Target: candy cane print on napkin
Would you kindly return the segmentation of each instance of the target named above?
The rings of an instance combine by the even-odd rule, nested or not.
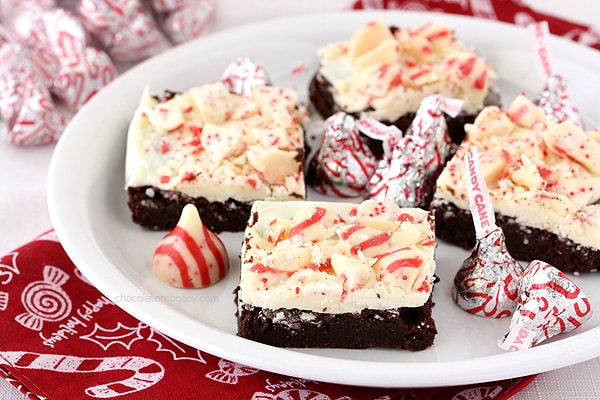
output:
[[[472,148],[467,154],[465,158],[465,167],[467,171],[467,184],[469,199],[470,209],[473,216],[473,220],[477,239],[481,239],[493,230],[498,229],[495,223],[495,217],[487,186],[479,164],[479,156],[476,148]]]
[[[118,381],[105,383],[87,388],[85,392],[88,396],[99,398],[111,398],[144,390],[162,379],[164,375],[164,367],[156,361],[144,357],[128,356],[118,357],[92,358],[53,354],[43,354],[19,351],[1,351],[0,356],[0,365],[17,366],[21,369],[32,369],[70,373],[93,373],[123,370],[135,372],[132,376]]]

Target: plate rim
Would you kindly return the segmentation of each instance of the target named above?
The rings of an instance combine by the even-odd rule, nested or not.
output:
[[[129,314],[177,340],[217,356],[267,371],[325,382],[366,386],[389,387],[426,387],[478,383],[511,378],[538,373],[588,360],[600,356],[600,341],[592,348],[580,345],[591,341],[587,337],[600,337],[600,327],[593,328],[558,342],[553,342],[518,353],[505,353],[473,359],[449,362],[400,362],[392,368],[375,361],[353,360],[343,360],[343,367],[338,359],[273,347],[250,341],[220,330],[183,314],[179,316],[183,321],[204,325],[206,337],[200,347],[185,334],[169,325],[164,319],[157,318],[150,306],[168,310],[168,306],[163,304],[115,303]],[[116,287],[101,279],[96,272],[87,267],[89,262],[69,230],[63,223],[63,212],[60,207],[62,194],[54,189],[66,185],[61,181],[61,173],[65,171],[64,153],[76,138],[75,128],[85,120],[99,101],[108,96],[125,81],[155,64],[161,59],[184,53],[197,46],[227,39],[251,30],[268,30],[294,23],[332,18],[355,20],[382,18],[389,19],[396,15],[402,20],[408,15],[439,19],[455,24],[462,22],[489,25],[500,25],[507,29],[524,29],[512,24],[459,15],[454,15],[432,12],[377,10],[345,10],[340,12],[312,13],[251,23],[214,33],[172,48],[129,69],[104,88],[73,117],[57,144],[51,159],[47,177],[48,197],[48,207],[52,224],[57,235],[66,252],[73,262],[101,293],[113,301],[118,294]],[[600,52],[564,38],[552,36],[549,41],[556,46],[569,48],[578,47],[578,51],[590,51],[597,58],[600,66]],[[227,342],[251,348],[253,352],[234,350],[219,346],[212,340],[225,334]],[[486,371],[485,367],[497,363],[507,364],[509,359],[511,365],[518,364],[513,370],[499,372]],[[303,363],[282,363],[276,362],[291,354]],[[550,362],[549,355],[558,351],[570,356]],[[359,374],[365,370],[378,372],[379,380],[373,381],[374,372]],[[323,374],[327,368],[339,370],[333,374]],[[136,289],[132,283],[126,282],[123,288]],[[253,357],[255,350],[264,356],[257,359]],[[463,371],[476,371],[480,373],[473,376]],[[93,249],[94,243],[88,243],[87,249]],[[428,375],[437,375],[434,381]]]

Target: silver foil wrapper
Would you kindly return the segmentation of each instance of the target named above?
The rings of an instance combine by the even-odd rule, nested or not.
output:
[[[0,29],[0,135],[5,142],[18,145],[39,145],[55,141],[61,133],[66,124],[66,118],[60,111],[55,108],[49,91],[45,86],[42,78],[26,56],[24,51],[20,45],[10,39],[8,35]]]
[[[351,116],[342,112],[338,112],[327,119],[325,129],[320,147],[310,162],[308,176],[308,180],[314,189],[326,195],[348,198],[363,196],[366,192],[369,181],[376,168],[376,158],[360,137],[355,119]]]
[[[78,11],[81,20],[87,32],[98,42],[100,47],[108,52],[113,59],[121,61],[137,61],[154,55],[170,47],[170,43],[160,29],[154,18],[150,9],[146,8],[142,0],[122,0],[117,2],[108,0],[81,0]]]
[[[549,120],[559,123],[566,121],[571,121],[583,128],[583,123],[581,117],[577,108],[570,103],[566,88],[566,83],[563,77],[559,75],[552,75],[546,83],[543,89],[534,100],[535,104],[544,111]]]
[[[561,333],[572,331],[580,326],[592,316],[592,311],[589,300],[579,287],[556,268],[542,261],[534,260],[526,267],[519,285],[519,294],[516,309],[512,317],[510,331],[504,336],[505,342],[500,346],[508,350],[519,350],[537,345],[543,341]]]
[[[253,88],[257,86],[266,85],[270,84],[270,79],[265,69],[261,66],[256,64],[250,59],[246,57],[239,57],[227,66],[222,76],[221,80],[229,90],[231,92],[247,97],[251,96]]]
[[[423,151],[423,155],[425,162],[425,174],[429,177],[439,175],[445,163],[456,150],[456,146],[449,137],[447,123],[443,113],[445,99],[440,95],[432,95],[425,98],[417,111],[414,119],[405,133],[405,136],[416,136],[424,139]]]
[[[376,170],[369,182],[368,197],[379,201],[388,200],[393,201],[401,207],[426,207],[425,166],[423,139],[415,136],[400,137],[398,142],[394,147],[389,158],[385,157],[380,161]]]
[[[77,17],[65,9],[58,8],[44,11],[24,9],[15,19],[13,24],[15,28],[14,32],[17,39],[27,50],[29,58],[41,75],[47,88],[65,105],[71,110],[75,111],[82,107],[91,97],[107,84],[115,78],[116,71],[111,59],[105,52],[93,47],[87,46],[85,30]]]
[[[200,36],[208,30],[212,22],[216,5],[216,0],[151,0],[150,4],[157,15],[157,19],[162,29],[173,43],[180,44]]]
[[[470,255],[464,262],[455,276],[452,296],[457,305],[469,313],[484,317],[502,318],[511,316],[517,305],[518,291],[523,269],[506,250],[504,232],[498,228],[478,240]]]
[[[388,143],[384,140],[384,157],[369,184],[369,198],[380,200],[392,200],[402,207],[415,207],[428,208],[435,188],[435,183],[438,176],[447,160],[454,154],[456,147],[449,137],[447,124],[444,113],[448,112],[452,115],[457,115],[463,102],[452,99],[446,99],[440,95],[432,95],[423,99],[412,122],[403,137],[398,138],[390,136],[394,143]]]

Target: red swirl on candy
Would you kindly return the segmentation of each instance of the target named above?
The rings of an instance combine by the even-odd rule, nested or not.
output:
[[[315,189],[327,195],[334,195],[345,198],[358,197],[365,193],[370,178],[375,171],[376,161],[375,157],[360,137],[356,120],[351,116],[342,112],[338,112],[327,119],[325,132],[322,139],[321,146],[309,164],[308,180]]]

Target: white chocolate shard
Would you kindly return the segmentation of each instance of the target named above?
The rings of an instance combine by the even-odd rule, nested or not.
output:
[[[270,265],[275,266],[278,270],[290,272],[296,271],[309,265],[311,261],[311,249],[306,247],[297,247],[291,246],[283,251],[273,251],[265,260]]]
[[[382,42],[387,39],[395,39],[389,28],[381,21],[374,21],[366,24],[359,28],[352,37],[350,44],[350,57],[354,60],[378,46]]]
[[[331,260],[332,267],[336,274],[341,277],[345,287],[350,290],[355,289],[359,289],[371,287],[375,284],[376,279],[376,275],[373,269],[366,261],[350,257],[337,253],[332,255]]]
[[[275,148],[265,148],[261,146],[249,146],[246,154],[251,167],[256,171],[260,178],[271,184],[276,184],[280,185],[286,183],[286,177],[300,172],[301,164],[297,159],[299,154],[295,151],[286,151]]]
[[[501,148],[497,150],[490,150],[481,153],[479,157],[483,177],[488,188],[493,188],[498,185],[498,181],[504,174],[511,157],[509,153]]]
[[[414,290],[418,290],[423,281],[417,282],[418,278],[424,276],[420,271],[422,266],[430,262],[429,257],[425,252],[412,248],[401,248],[396,251],[389,254],[379,259],[374,266],[375,271],[379,279],[386,279],[392,282],[394,286],[403,288],[407,292]]]
[[[518,95],[509,108],[508,113],[512,121],[518,125],[527,128],[539,128],[541,129],[545,127],[547,123],[547,118],[544,112],[532,102],[523,95]]]
[[[476,118],[473,124],[467,124],[465,127],[467,134],[472,140],[494,136],[507,136],[511,134],[514,129],[514,126],[508,115],[498,107],[492,106],[483,109]]]
[[[582,208],[587,205],[593,204],[599,200],[600,200],[600,177],[586,177],[578,178],[572,177],[558,180],[552,187],[552,191],[567,196],[577,208]]]
[[[359,224],[364,225],[377,230],[384,231],[391,231],[396,230],[398,222],[407,221],[421,221],[427,217],[427,212],[423,210],[415,208],[406,208],[400,209],[396,203],[392,201],[384,201],[382,202],[370,199],[362,202],[357,209],[357,217]]]
[[[295,108],[298,101],[298,97],[297,92],[292,89],[280,87],[266,86],[258,86],[253,89],[252,95],[252,99],[258,103],[262,115],[269,118],[274,122],[284,127],[290,127],[295,126],[300,122],[292,117]]]
[[[291,221],[289,236],[290,240],[300,240],[306,242],[321,240],[330,237],[335,234],[335,225],[340,223],[342,219],[339,214],[323,207],[319,207],[307,206],[296,212]]]
[[[230,101],[232,96],[228,90],[222,82],[215,82],[215,83],[194,87],[189,90],[192,100],[203,121],[209,123],[220,124],[231,118],[231,114]]]
[[[347,225],[338,229],[337,232],[344,244],[348,253],[353,256],[373,257],[393,250],[395,244],[390,240],[392,233],[379,231],[362,225]]]
[[[565,121],[547,130],[544,134],[544,141],[550,150],[559,155],[574,160],[583,166],[590,172],[596,176],[600,176],[600,143],[596,141],[589,136],[578,126],[570,121]]]
[[[266,240],[270,243],[276,244],[288,238],[291,221],[286,219],[273,219],[268,225]]]
[[[185,120],[184,115],[177,101],[172,99],[162,103],[160,103],[146,109],[145,112],[150,123],[156,127],[163,129],[168,132],[172,131],[182,126]]]
[[[366,52],[356,59],[355,62],[356,66],[360,69],[364,69],[375,64],[384,64],[388,65],[397,63],[399,58],[399,46],[396,40],[392,39],[386,39],[378,44],[376,47]]]
[[[220,126],[209,123],[204,126],[201,135],[201,144],[206,149],[209,156],[217,163],[223,160],[233,158],[238,156],[245,152],[246,148],[246,144],[233,130],[223,126]]]
[[[509,172],[510,174],[510,179],[515,183],[530,190],[536,191],[545,188],[545,181],[541,176],[536,166],[525,154],[521,154],[521,157],[512,164]]]
[[[434,52],[437,53],[444,53],[447,49],[451,42],[452,38],[452,28],[445,24],[437,22],[432,22],[424,25],[421,32],[423,36],[425,36],[431,44]]]

